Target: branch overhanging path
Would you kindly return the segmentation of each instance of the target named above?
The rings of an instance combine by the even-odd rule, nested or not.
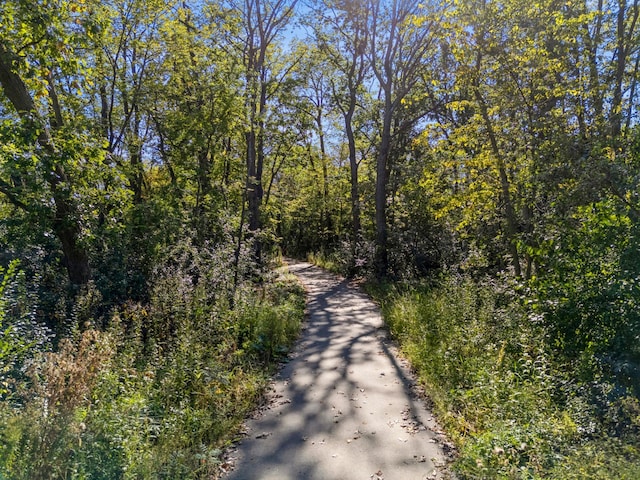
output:
[[[442,448],[443,439],[432,415],[414,391],[408,365],[397,357],[384,329],[379,309],[366,295],[346,281],[307,263],[291,262],[287,269],[299,278],[307,291],[307,318],[300,338],[288,362],[277,376],[268,395],[268,406],[247,423],[247,434],[231,455],[236,468],[224,478],[230,480],[379,480],[417,480],[445,478],[447,457]]]

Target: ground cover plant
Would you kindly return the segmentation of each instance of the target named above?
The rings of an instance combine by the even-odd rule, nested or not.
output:
[[[526,478],[591,479],[636,478],[640,473],[640,404],[634,385],[629,383],[627,374],[615,375],[611,368],[613,352],[600,356],[584,353],[575,358],[553,339],[559,338],[549,321],[531,301],[530,292],[519,291],[513,282],[448,273],[434,281],[417,284],[377,284],[368,289],[381,304],[387,325],[418,373],[443,427],[459,449],[453,466],[461,478]]]
[[[9,479],[116,478],[213,478],[219,473],[222,449],[234,439],[244,418],[256,405],[274,368],[298,334],[304,308],[303,291],[293,277],[275,276],[266,284],[242,283],[233,295],[234,305],[231,309],[226,293],[210,277],[220,273],[219,264],[200,260],[197,273],[208,281],[194,283],[192,264],[189,273],[175,256],[156,273],[149,302],[127,304],[110,312],[100,328],[92,316],[74,319],[72,330],[53,350],[51,344],[26,337],[22,318],[7,306],[18,300],[20,277],[16,266],[4,273],[1,295],[2,332],[0,339],[3,370],[0,397],[0,477]],[[79,301],[88,301],[97,292],[87,291]]]

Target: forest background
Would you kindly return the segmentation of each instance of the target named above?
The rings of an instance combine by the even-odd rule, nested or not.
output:
[[[275,364],[295,338],[303,315],[303,293],[293,279],[272,273],[282,254],[308,258],[335,271],[365,279],[369,292],[381,303],[387,324],[420,375],[440,420],[458,450],[453,467],[461,478],[640,478],[640,444],[640,131],[638,126],[640,47],[638,0],[427,0],[298,1],[294,0],[163,1],[157,0],[3,0],[0,13],[0,478],[213,478],[226,466],[221,451],[237,434],[242,417],[253,408]]]

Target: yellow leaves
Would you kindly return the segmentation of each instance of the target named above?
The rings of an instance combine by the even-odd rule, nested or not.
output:
[[[461,112],[472,107],[474,103],[468,100],[461,100],[459,101],[455,101],[449,102],[448,106],[451,111],[456,112]]]
[[[631,190],[628,190],[624,195],[625,200],[630,204],[636,202],[636,192],[632,192]]]
[[[33,96],[34,100],[36,103],[42,100],[43,99],[47,98],[48,94],[46,88],[40,88],[35,91]]]
[[[616,160],[616,152],[614,148],[609,146],[608,146],[603,149],[602,153],[603,155],[609,162],[614,163]]]
[[[533,17],[531,18],[535,18],[537,17],[545,10],[540,2],[533,2],[530,6],[528,12],[529,16]]]
[[[488,115],[491,116],[497,116],[501,113],[502,107],[499,105],[494,105],[488,109]]]
[[[453,131],[448,140],[435,144],[431,151],[430,160],[425,166],[419,185],[430,199],[434,217],[439,220],[444,221],[461,233],[495,215],[496,210],[498,177],[496,172],[494,159],[477,144],[479,138],[469,130],[462,128]]]
[[[410,20],[410,24],[414,26],[419,28],[423,26],[428,20],[427,16],[423,16],[413,15]]]

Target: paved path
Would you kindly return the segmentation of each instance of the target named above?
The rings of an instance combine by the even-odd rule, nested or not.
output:
[[[307,290],[308,317],[292,357],[277,377],[268,396],[268,406],[247,424],[247,436],[231,455],[236,467],[225,479],[234,480],[417,480],[446,478],[442,468],[445,461],[434,420],[423,404],[412,391],[412,381],[406,364],[397,358],[384,330],[379,310],[367,296],[341,279],[307,263],[292,262],[288,269],[299,278]]]

